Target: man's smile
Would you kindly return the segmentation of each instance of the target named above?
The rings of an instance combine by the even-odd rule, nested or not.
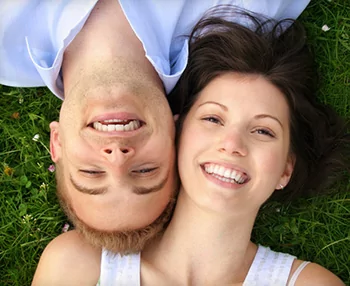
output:
[[[107,136],[120,136],[124,137],[133,136],[146,126],[146,122],[134,113],[120,112],[116,113],[111,113],[95,116],[93,118],[88,124],[87,126],[91,130]]]
[[[142,122],[139,120],[130,120],[112,119],[108,119],[110,120],[99,121],[93,122],[92,127],[96,130],[105,132],[118,131],[131,131],[139,129],[142,125]]]

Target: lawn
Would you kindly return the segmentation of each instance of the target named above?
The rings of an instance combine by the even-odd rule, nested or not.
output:
[[[59,207],[55,195],[55,187],[54,172],[49,153],[49,123],[58,118],[60,101],[45,88],[13,88],[0,85],[1,100],[0,105],[0,183],[1,187],[0,198],[0,285],[30,285],[39,257],[48,242],[61,233],[67,221]],[[254,240],[275,250],[292,253],[302,259],[317,262],[337,274],[345,283],[350,284],[350,175],[345,174],[343,179],[329,188],[330,194],[312,198],[303,198],[288,204],[272,202],[263,208],[258,219],[253,235]],[[345,118],[350,119],[350,1],[313,0],[300,19],[308,30],[309,41],[315,54],[321,80],[319,95],[321,100],[330,104]]]

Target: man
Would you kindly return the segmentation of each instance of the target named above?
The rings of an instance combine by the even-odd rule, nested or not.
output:
[[[31,1],[19,0],[2,3],[0,15],[1,20],[0,83],[15,86],[48,86],[54,94],[63,99],[59,122],[52,122],[50,147],[52,160],[57,164],[57,188],[61,204],[74,224],[92,243],[120,252],[137,251],[160,230],[171,210],[176,187],[174,136],[174,125],[171,111],[165,96],[175,85],[187,62],[187,43],[185,37],[206,10],[216,4],[236,4],[244,8],[276,18],[297,17],[309,1],[301,0],[290,4],[285,1],[221,1],[182,0],[162,1],[115,1],[111,0],[69,1]]]

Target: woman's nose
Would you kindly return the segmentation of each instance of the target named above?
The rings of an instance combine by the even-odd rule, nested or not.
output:
[[[245,140],[244,135],[242,134],[237,130],[233,130],[225,133],[222,137],[219,144],[219,148],[218,148],[220,152],[225,152],[229,154],[242,156],[246,156],[248,151]]]

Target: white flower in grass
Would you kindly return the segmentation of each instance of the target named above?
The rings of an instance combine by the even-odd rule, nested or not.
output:
[[[27,223],[34,218],[31,216],[33,215],[27,214],[23,216],[22,219],[22,223],[26,224]]]
[[[327,25],[323,25],[321,29],[325,32],[329,31],[330,29]]]
[[[40,185],[40,189],[46,189],[47,185],[48,184],[43,183]]]
[[[36,142],[39,140],[40,136],[39,134],[35,134],[33,138],[31,139]]]

